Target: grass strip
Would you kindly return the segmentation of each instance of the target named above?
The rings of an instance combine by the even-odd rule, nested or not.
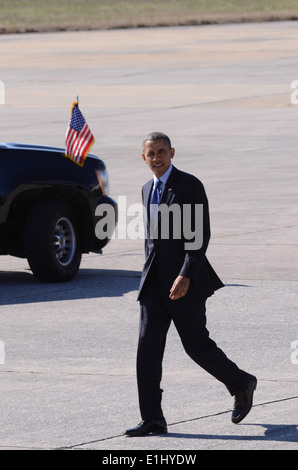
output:
[[[237,22],[292,20],[298,20],[298,0],[283,0],[282,2],[273,0],[154,0],[26,0],[0,0],[0,33],[32,32],[45,31],[102,29],[188,25],[215,24]]]

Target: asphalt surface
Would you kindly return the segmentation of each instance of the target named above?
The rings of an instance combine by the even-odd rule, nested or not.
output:
[[[120,238],[118,231],[102,256],[90,254],[84,256],[78,276],[67,284],[40,284],[34,278],[25,260],[2,256],[0,276],[0,338],[2,349],[0,418],[0,450],[97,450],[117,452],[144,450],[153,455],[155,451],[196,452],[203,450],[293,450],[298,448],[298,326],[297,318],[298,290],[297,234],[298,230],[298,188],[297,184],[298,106],[291,103],[291,83],[297,79],[297,26],[295,22],[276,23],[18,35],[0,35],[0,80],[5,84],[5,104],[0,105],[1,140],[63,146],[72,100],[79,95],[81,109],[96,138],[93,152],[104,158],[109,170],[111,196],[124,202],[121,213],[124,226],[132,219],[126,211],[131,204],[139,203],[141,187],[151,176],[141,157],[141,141],[149,131],[158,130],[168,133],[176,150],[174,162],[178,168],[193,173],[203,181],[209,199],[212,229],[208,258],[227,286],[208,301],[208,326],[211,336],[238,365],[257,376],[259,380],[252,411],[240,425],[232,424],[230,418],[233,401],[223,386],[194,364],[185,354],[174,328],[170,329],[164,362],[163,406],[169,429],[168,435],[128,438],[122,435],[124,430],[140,422],[136,390],[135,365],[139,311],[136,296],[144,256],[142,239]]]

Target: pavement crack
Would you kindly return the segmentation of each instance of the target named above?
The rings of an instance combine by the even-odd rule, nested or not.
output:
[[[120,435],[116,435],[99,439],[94,440],[90,441],[83,442],[81,443],[68,446],[65,446],[54,449],[57,450],[70,450],[81,446],[88,445],[104,441],[115,439],[124,436],[124,434],[118,434]]]
[[[265,232],[274,231],[278,230],[289,229],[297,227],[297,224],[293,224],[295,225],[290,225],[274,227],[263,229],[255,230],[251,231],[247,231],[236,233],[224,234],[220,235],[216,235],[212,236],[212,239],[224,238],[235,237],[244,235],[248,235]]]
[[[82,446],[98,443],[119,438],[123,437],[127,438],[124,433],[119,434],[98,439],[79,443],[80,444],[74,444],[69,446],[65,446],[54,449],[56,450],[69,450],[81,447]],[[179,421],[171,423],[168,423],[168,427],[191,422],[205,419],[222,415],[227,414],[232,412],[232,410],[220,411],[222,412],[213,413],[194,418]],[[265,402],[260,403],[253,405],[253,408],[287,401],[292,400],[298,399],[298,394],[297,396],[293,396]],[[166,434],[163,436],[166,437]]]

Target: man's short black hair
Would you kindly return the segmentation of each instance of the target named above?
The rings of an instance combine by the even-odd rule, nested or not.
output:
[[[147,141],[152,141],[163,140],[170,149],[172,148],[171,142],[169,137],[165,134],[161,132],[155,131],[147,135],[143,142],[143,150],[145,149],[145,145]]]

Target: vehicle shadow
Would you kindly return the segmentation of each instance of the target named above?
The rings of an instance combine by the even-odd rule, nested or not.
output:
[[[8,272],[0,271],[0,305],[10,305],[27,303],[48,302],[54,301],[108,297],[120,297],[129,292],[138,290],[139,282],[142,272],[117,269],[87,269],[81,268],[74,280],[64,283],[39,283],[28,268],[28,272]]]

